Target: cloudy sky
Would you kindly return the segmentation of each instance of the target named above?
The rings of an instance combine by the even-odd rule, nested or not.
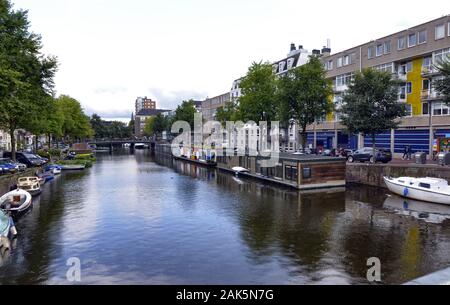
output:
[[[58,56],[60,65],[56,80],[58,93],[71,95],[80,101],[88,114],[95,112],[106,118],[128,118],[132,113],[136,96],[147,96],[157,100],[159,108],[171,109],[184,99],[201,99],[221,94],[230,90],[233,80],[243,76],[251,62],[263,60],[273,61],[283,58],[288,52],[291,41],[308,49],[321,48],[330,38],[333,53],[442,16],[450,13],[450,0],[435,0],[429,3],[413,0],[344,1],[254,0],[27,0],[12,0],[16,8],[28,9],[33,31],[42,34],[45,53]]]

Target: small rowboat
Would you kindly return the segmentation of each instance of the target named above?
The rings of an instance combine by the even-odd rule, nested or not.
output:
[[[61,166],[52,164],[53,165],[47,165],[44,169],[45,172],[50,172],[55,175],[57,175],[61,174]]]
[[[384,180],[389,190],[398,195],[408,198],[417,200],[437,203],[450,205],[450,187],[448,184],[447,180],[436,178],[424,178],[404,177],[396,178],[384,177]]]
[[[40,183],[42,185],[54,179],[55,178],[53,173],[49,172],[45,172],[47,173],[39,174],[36,176],[39,178],[38,180]]]
[[[245,168],[241,167],[234,167],[233,166],[232,171],[234,171],[237,177],[240,173],[249,173],[249,170]]]
[[[32,197],[30,193],[24,190],[18,189],[7,193],[0,198],[0,208],[3,210],[8,211],[14,216],[21,214],[26,211],[31,207],[32,203]]]
[[[28,192],[33,196],[37,196],[41,193],[41,189],[39,181],[40,180],[36,177],[22,177],[18,179],[17,188],[20,189],[24,190]]]
[[[63,171],[76,170],[84,170],[86,166],[81,164],[80,165],[76,165],[77,164],[73,165],[62,165],[60,166]]]

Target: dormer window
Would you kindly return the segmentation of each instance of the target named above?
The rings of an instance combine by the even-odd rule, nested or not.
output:
[[[278,65],[276,64],[275,63],[272,67],[272,70],[275,75],[278,69]]]
[[[292,68],[294,63],[294,59],[293,58],[289,58],[287,62],[287,68],[288,70]]]
[[[279,72],[283,72],[285,69],[285,64],[287,64],[283,61],[284,62],[280,62],[279,65]]]

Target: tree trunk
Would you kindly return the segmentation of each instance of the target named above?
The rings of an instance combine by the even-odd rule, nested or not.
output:
[[[48,148],[50,151],[51,147],[51,135],[49,132],[48,137]]]
[[[37,153],[38,149],[38,137],[36,134],[35,139],[35,153]]]
[[[11,128],[10,128],[9,133],[11,138],[10,142],[11,144],[11,158],[13,162],[16,162],[16,141],[14,133],[15,129]]]
[[[305,153],[306,151],[307,140],[307,136],[306,127],[303,127],[302,130],[301,134],[302,142],[302,152]]]
[[[373,159],[373,163],[376,163],[376,153],[375,155],[376,151],[375,141],[376,135],[374,134],[372,134],[372,151]]]

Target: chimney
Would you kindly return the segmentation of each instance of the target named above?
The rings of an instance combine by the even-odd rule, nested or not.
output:
[[[331,48],[327,47],[324,46],[322,49],[322,55],[325,56],[330,56],[331,54]]]
[[[320,55],[320,50],[317,49],[313,49],[312,52],[313,55]]]
[[[296,50],[296,47],[294,43],[291,43],[290,51],[292,52]]]
[[[303,50],[303,45],[299,45],[298,49],[301,50]]]

